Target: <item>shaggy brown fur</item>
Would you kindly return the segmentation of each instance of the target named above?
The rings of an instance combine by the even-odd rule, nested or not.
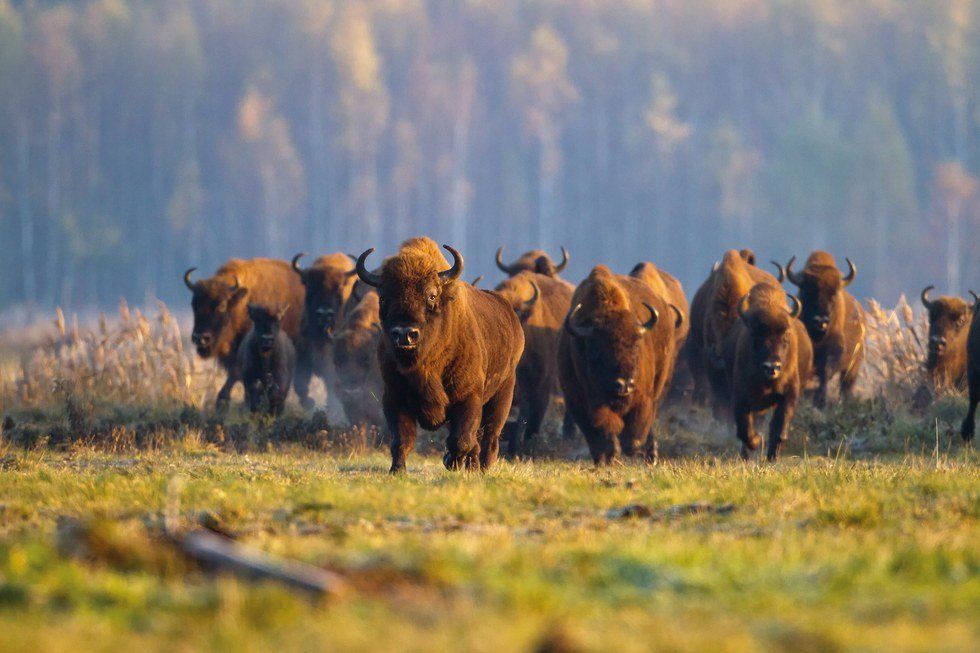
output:
[[[754,254],[747,256],[736,250],[728,250],[695,295],[691,307],[691,327],[686,346],[686,357],[694,382],[696,399],[703,400],[710,393],[713,398],[716,414],[725,415],[730,408],[730,396],[731,380],[728,374],[734,355],[733,327],[738,319],[738,302],[754,286],[761,283],[779,289],[779,283],[773,275],[749,263],[746,258],[754,259]]]
[[[957,297],[943,296],[933,299],[928,297],[931,286],[923,290],[921,297],[923,304],[928,311],[929,329],[928,351],[925,366],[934,390],[939,391],[948,388],[963,389],[966,385],[967,355],[967,340],[975,307]]]
[[[740,307],[740,318],[733,330],[735,341],[735,355],[731,372],[734,415],[738,438],[742,443],[741,456],[745,459],[760,446],[760,439],[754,428],[754,418],[763,414],[771,408],[775,408],[769,427],[769,437],[766,454],[769,461],[775,460],[782,443],[786,441],[788,429],[811,368],[813,355],[811,343],[804,326],[796,317],[800,305],[793,314],[786,308],[784,292],[767,284],[757,284],[751,290]]]
[[[352,425],[366,426],[370,425],[379,426],[383,425],[381,402],[383,387],[377,353],[381,333],[378,294],[370,291],[356,306],[348,310],[344,321],[335,335],[332,348],[334,364],[337,376],[337,389],[348,419]]]
[[[630,455],[642,451],[648,459],[656,458],[657,444],[653,429],[661,398],[676,363],[674,314],[667,303],[639,279],[612,273],[607,267],[600,265],[577,287],[572,299],[572,310],[560,331],[558,356],[559,378],[566,402],[566,406],[585,435],[595,465],[610,463],[623,454]],[[659,318],[652,316],[647,306],[655,310]]]
[[[499,284],[495,291],[508,302],[521,322],[525,340],[524,352],[517,369],[517,386],[514,403],[519,409],[519,419],[509,423],[505,431],[509,456],[519,456],[524,444],[537,436],[548,407],[549,401],[557,386],[557,334],[568,312],[574,287],[562,280],[531,272],[521,272]],[[566,413],[565,431],[573,427],[570,416]]]
[[[517,260],[510,264],[505,264],[502,259],[503,247],[499,247],[496,256],[496,262],[499,269],[510,276],[526,271],[540,274],[551,277],[557,277],[566,267],[569,259],[567,250],[563,247],[561,249],[563,257],[563,261],[556,266],[545,250],[535,249],[524,253]]]
[[[786,267],[786,277],[798,288],[803,307],[801,318],[810,336],[814,351],[814,371],[819,382],[814,399],[816,406],[825,406],[828,383],[833,376],[839,375],[841,399],[846,399],[851,393],[862,368],[865,350],[866,319],[860,303],[844,288],[852,281],[856,271],[852,272],[848,278],[843,277],[832,255],[819,249],[811,254],[801,272],[792,272],[792,258]]]
[[[268,414],[276,416],[281,414],[294,376],[296,357],[295,349],[291,339],[281,330],[282,320],[288,310],[284,307],[270,307],[248,304],[248,313],[253,325],[240,346],[238,356],[247,403],[251,412],[255,413],[265,410]]]
[[[967,442],[972,441],[975,433],[975,426],[977,406],[980,401],[980,318],[976,315],[980,305],[980,299],[974,305],[974,314],[968,336],[967,346],[969,398],[968,411],[961,428],[962,439]]]
[[[289,306],[282,320],[282,329],[294,342],[299,334],[302,308],[305,295],[304,287],[287,262],[264,258],[247,260],[232,259],[219,268],[214,276],[194,282],[190,281],[191,268],[185,276],[185,282],[192,292],[192,307],[194,315],[192,339],[201,358],[216,358],[227,373],[227,379],[217,395],[217,405],[220,411],[227,407],[232,389],[241,378],[237,357],[238,348],[252,326],[247,311],[248,303],[269,306]]]
[[[516,380],[516,369],[524,348],[524,338],[520,323],[510,306],[496,293],[481,291],[458,279],[463,267],[462,256],[451,269],[433,241],[424,237],[407,240],[397,254],[384,261],[379,277],[369,273],[363,263],[370,251],[363,253],[357,269],[363,281],[378,287],[383,334],[379,346],[379,359],[384,386],[383,403],[385,418],[392,437],[392,472],[404,471],[407,454],[414,446],[417,424],[431,431],[448,422],[450,431],[444,463],[449,468],[489,468],[497,458],[500,434],[510,409]]]
[[[319,376],[327,389],[328,401],[336,386],[336,375],[333,369],[331,347],[334,331],[344,318],[344,312],[350,304],[353,287],[357,278],[353,262],[347,254],[333,253],[318,257],[310,268],[300,268],[298,264],[302,253],[293,258],[293,267],[306,290],[301,326],[301,338],[297,343],[298,357],[295,383],[297,394],[305,398],[304,407],[311,407],[313,402],[308,397],[309,384],[313,375]]]

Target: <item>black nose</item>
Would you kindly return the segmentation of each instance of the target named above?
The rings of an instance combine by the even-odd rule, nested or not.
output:
[[[774,379],[778,378],[781,374],[782,364],[778,361],[767,361],[761,364],[764,372],[769,378]]]
[[[191,337],[192,343],[200,347],[205,347],[211,344],[213,338],[211,334],[205,333],[194,332]]]
[[[822,331],[827,331],[829,324],[829,320],[825,318],[815,318],[814,323],[817,330]]]
[[[936,337],[932,337],[930,340],[930,344],[933,350],[937,352],[942,352],[946,348],[947,342],[945,338],[941,336]]]
[[[611,388],[614,395],[618,397],[627,397],[632,393],[635,387],[635,380],[632,378],[619,378],[613,381]]]
[[[395,345],[401,348],[410,348],[416,346],[419,341],[421,333],[419,328],[408,326],[398,326],[391,329],[391,336]]]

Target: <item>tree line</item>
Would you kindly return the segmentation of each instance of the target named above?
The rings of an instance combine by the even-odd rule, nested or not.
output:
[[[151,296],[184,298],[180,274],[192,264],[208,271],[230,256],[290,256],[298,251],[392,251],[403,238],[423,232],[459,248],[472,275],[493,270],[493,251],[502,244],[512,256],[533,246],[572,252],[569,279],[578,279],[596,262],[654,261],[678,275],[692,291],[725,247],[753,246],[765,260],[822,248],[858,262],[857,293],[888,300],[932,282],[949,293],[980,287],[980,203],[979,2],[965,0],[493,0],[91,0],[0,2],[0,305],[92,306]]]

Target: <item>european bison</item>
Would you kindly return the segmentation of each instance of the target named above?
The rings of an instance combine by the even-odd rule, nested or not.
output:
[[[675,351],[680,352],[688,336],[690,328],[689,311],[688,303],[682,286],[678,279],[649,262],[640,262],[635,265],[629,276],[639,279],[645,283],[659,296],[666,302],[678,311],[675,332],[675,338],[676,344]]]
[[[537,249],[526,252],[518,259],[510,264],[505,264],[502,259],[503,247],[497,249],[495,260],[498,268],[509,276],[513,276],[521,272],[528,271],[551,277],[557,277],[567,266],[569,259],[568,251],[561,246],[563,258],[561,264],[555,265],[549,255],[542,250]]]
[[[357,305],[347,311],[346,317],[335,334],[332,348],[338,394],[351,425],[383,425],[381,401],[383,388],[378,360],[378,345],[381,334],[378,294],[370,291]]]
[[[731,334],[738,319],[738,302],[755,285],[762,283],[778,289],[779,283],[774,276],[754,265],[755,255],[749,250],[727,250],[720,263],[715,264],[707,279],[697,291],[691,303],[690,329],[685,349],[688,366],[694,381],[694,393],[697,400],[704,400],[710,393],[717,416],[724,414],[730,409],[731,380],[728,373],[734,354],[734,339]]]
[[[960,389],[964,387],[966,382],[967,356],[967,339],[976,303],[972,307],[958,297],[946,296],[930,299],[928,294],[935,286],[928,286],[921,292],[921,300],[928,313],[929,327],[929,334],[926,364],[926,370],[933,387],[938,390],[950,387]]]
[[[383,409],[391,436],[392,472],[404,471],[407,453],[414,447],[417,425],[433,431],[448,421],[449,433],[444,463],[447,468],[489,468],[497,458],[500,434],[510,409],[516,380],[516,369],[525,345],[520,322],[506,301],[494,293],[481,291],[459,280],[464,264],[463,257],[451,247],[444,246],[454,258],[451,268],[430,238],[415,238],[405,242],[397,254],[385,260],[379,274],[370,272],[364,263],[374,249],[363,252],[357,262],[357,274],[365,283],[378,289],[383,337],[379,346],[380,367],[384,384]]]
[[[525,343],[524,351],[517,369],[517,388],[515,394],[515,403],[519,408],[519,419],[509,423],[506,429],[509,456],[520,456],[524,442],[530,441],[538,434],[552,395],[557,388],[557,334],[569,309],[574,288],[565,281],[525,270],[497,285],[495,292],[509,303],[522,325]],[[565,431],[573,427],[570,416],[566,413]]]
[[[793,272],[794,256],[785,267],[785,277],[799,288],[799,297],[803,305],[801,318],[812,341],[814,352],[814,370],[819,381],[814,400],[818,407],[825,406],[828,382],[835,375],[839,375],[841,399],[845,399],[850,396],[862,367],[865,349],[866,319],[860,303],[845,289],[856,278],[856,266],[848,259],[849,272],[846,276],[842,275],[832,255],[819,249],[811,254],[800,272]]]
[[[980,401],[980,320],[974,315],[970,328],[967,343],[967,358],[969,393],[968,413],[964,420],[961,430],[962,439],[966,442],[972,441],[975,433],[975,422],[977,406]],[[974,314],[980,309],[980,296],[970,291],[974,298]]]
[[[738,439],[742,442],[741,455],[744,460],[760,446],[760,439],[754,428],[754,418],[775,407],[769,426],[769,437],[766,454],[769,461],[775,460],[784,441],[798,401],[810,372],[813,356],[812,346],[805,328],[797,318],[801,311],[801,302],[791,295],[794,306],[792,311],[786,308],[784,292],[768,284],[758,284],[740,300],[738,310],[740,318],[734,329],[736,344],[731,376],[734,414]]]
[[[294,341],[298,338],[305,290],[287,262],[263,258],[247,260],[233,259],[227,262],[210,278],[192,282],[191,275],[197,268],[190,268],[184,275],[184,282],[191,292],[194,323],[191,338],[201,358],[216,358],[227,373],[227,379],[217,395],[217,406],[220,411],[227,407],[233,387],[241,378],[237,357],[238,348],[252,326],[247,310],[248,303],[270,306],[289,306],[282,320],[282,330]]]
[[[296,354],[292,341],[282,330],[282,321],[286,316],[288,307],[270,308],[249,303],[248,313],[253,325],[239,348],[238,362],[250,411],[256,413],[264,409],[271,415],[281,414],[290,388],[295,370]]]
[[[660,401],[675,366],[675,310],[643,282],[631,277],[614,274],[601,264],[579,285],[572,297],[572,309],[567,316],[559,335],[558,356],[559,379],[566,401],[566,406],[585,435],[595,465],[607,464],[617,459],[621,453],[629,455],[642,451],[648,460],[657,458],[657,443],[653,429]]]
[[[293,258],[292,266],[306,290],[301,326],[301,339],[297,342],[298,354],[297,373],[295,381],[297,393],[304,398],[304,407],[310,408],[313,402],[308,397],[309,384],[313,375],[320,377],[327,389],[328,401],[334,389],[336,382],[330,348],[335,330],[343,319],[345,309],[351,300],[352,290],[357,277],[353,262],[347,254],[334,253],[318,257],[309,268],[300,268],[299,261],[306,254],[300,253]]]

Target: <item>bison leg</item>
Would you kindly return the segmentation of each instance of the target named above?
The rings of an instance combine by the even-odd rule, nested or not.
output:
[[[575,439],[576,434],[576,426],[574,418],[566,406],[562,424],[562,438],[567,441]]]
[[[519,440],[517,454],[519,456],[525,444],[530,442],[539,435],[540,429],[547,411],[549,396],[547,392],[536,392],[521,406],[521,416],[527,415],[526,423],[522,438]]]
[[[236,368],[228,369],[226,381],[219,391],[216,398],[216,409],[218,413],[225,413],[229,407],[231,394],[234,387],[241,379],[240,373]]]
[[[842,402],[850,399],[859,374],[863,358],[860,353],[854,353],[848,369],[842,371],[840,377],[840,398]]]
[[[788,427],[792,419],[795,408],[795,398],[783,398],[776,406],[774,414],[770,421],[769,430],[769,437],[767,447],[767,460],[771,462],[776,460],[782,444],[786,441],[787,437]]]
[[[736,406],[734,413],[737,435],[742,444],[740,454],[743,460],[748,460],[750,456],[750,452],[757,450],[761,443],[761,439],[756,432],[754,426],[754,416],[750,408],[746,406]]]
[[[309,393],[309,388],[313,373],[312,363],[307,356],[302,356],[297,359],[296,367],[294,375],[293,387],[301,405],[304,409],[308,410],[313,408],[315,404]]]
[[[818,381],[818,386],[814,395],[814,405],[819,408],[824,408],[826,404],[827,396],[828,377],[827,372],[827,365],[825,361],[821,361],[816,367],[815,371]]]
[[[407,454],[414,448],[417,430],[417,424],[414,418],[407,414],[394,408],[385,407],[384,413],[390,434],[392,461],[390,473],[394,474],[405,471]]]
[[[961,433],[962,439],[966,442],[972,441],[975,433],[975,422],[977,406],[980,401],[980,373],[976,374],[971,374],[969,389],[969,399],[968,412],[962,424]]]
[[[513,398],[516,377],[512,377],[509,381],[506,381],[498,391],[483,408],[481,424],[480,459],[481,469],[485,470],[492,466],[497,459],[500,435],[509,413]],[[531,415],[529,419],[533,420],[534,414],[534,403],[532,400],[530,409]],[[520,437],[519,431],[511,437]],[[528,431],[530,433],[530,425],[534,422],[529,422]],[[540,418],[537,425],[540,426]]]
[[[451,408],[448,415],[449,427],[449,435],[446,441],[447,452],[444,457],[444,464],[448,470],[457,470],[464,467],[470,468],[478,463],[480,445],[477,441],[476,432],[479,427],[482,410],[477,397],[473,397]],[[496,434],[499,438],[499,429]]]

